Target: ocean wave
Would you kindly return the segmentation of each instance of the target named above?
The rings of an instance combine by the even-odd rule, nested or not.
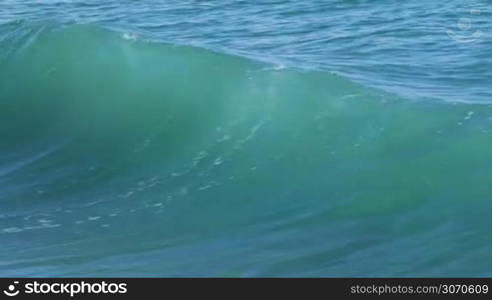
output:
[[[486,274],[491,266],[477,261],[487,257],[490,201],[492,108],[485,105],[411,101],[380,90],[371,89],[329,72],[281,68],[239,57],[193,47],[151,42],[137,36],[84,25],[59,26],[23,24],[20,29],[1,31],[0,108],[0,243],[18,251],[15,261],[0,251],[0,275],[12,275],[21,270],[30,275],[115,275],[134,274],[177,275],[318,275],[357,276],[363,274],[396,275],[436,274],[449,275]],[[475,255],[443,256],[450,247],[458,247],[465,254],[475,250]],[[405,255],[390,251],[405,246]],[[375,262],[361,265],[357,261],[370,259]],[[456,258],[466,262],[453,267]],[[144,254],[147,259],[131,260]],[[112,267],[100,270],[107,263]]]

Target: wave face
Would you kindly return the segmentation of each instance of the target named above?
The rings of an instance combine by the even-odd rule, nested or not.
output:
[[[359,85],[335,74],[276,67],[249,60],[202,49],[140,40],[135,35],[118,33],[91,26],[12,23],[1,37],[0,78],[0,276],[490,276],[492,267],[491,213],[492,181],[492,107],[485,105],[411,101]]]

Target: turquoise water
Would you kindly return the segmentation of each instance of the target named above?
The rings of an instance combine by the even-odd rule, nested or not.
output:
[[[4,1],[0,2],[0,246],[0,276],[445,276],[491,276],[492,264],[492,88],[492,55],[490,2],[483,1],[456,1],[419,3],[391,1],[259,1],[254,4],[244,1]]]

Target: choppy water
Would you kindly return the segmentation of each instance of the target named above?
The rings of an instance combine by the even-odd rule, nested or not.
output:
[[[492,105],[492,24],[489,1],[377,1],[219,1],[22,1],[4,0],[0,2],[0,246],[0,276],[491,276],[492,262]]]

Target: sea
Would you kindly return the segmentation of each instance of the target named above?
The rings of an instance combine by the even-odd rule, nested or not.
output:
[[[492,5],[491,1],[304,0],[220,0],[0,0],[0,277],[475,277],[492,276]]]

